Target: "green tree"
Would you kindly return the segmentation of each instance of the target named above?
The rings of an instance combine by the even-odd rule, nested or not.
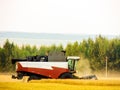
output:
[[[13,52],[12,52],[14,49],[14,44],[13,43],[11,44],[8,39],[7,39],[3,47],[5,55],[5,62],[4,60],[5,64],[5,67],[4,67],[6,71],[10,71],[8,70],[12,71],[13,69],[13,67],[11,63],[11,60],[13,56]]]
[[[85,57],[89,56],[87,54],[87,52],[88,44],[86,40],[84,40],[80,43],[79,47],[80,51],[80,55],[81,54]]]
[[[72,53],[71,51],[72,55],[74,55],[79,56],[80,52],[79,47],[79,45],[77,41],[73,43],[75,44],[72,45]]]
[[[109,50],[107,52],[108,60],[109,64],[109,68],[112,70],[119,70],[118,67],[119,69],[120,61],[120,40],[118,39],[112,39],[114,40],[110,40],[109,46]]]
[[[93,55],[91,62],[91,66],[94,66],[92,68],[96,69],[100,70],[104,68],[105,64],[105,57],[108,55],[106,53],[108,49],[109,44],[107,39],[103,37],[100,35],[100,36],[96,38],[93,49],[93,53],[92,51]],[[98,68],[96,68],[96,67],[97,67]]]
[[[66,50],[66,55],[68,56],[73,55],[72,50],[73,52],[72,48],[73,50],[72,45],[71,43],[68,43],[65,50]]]
[[[63,47],[61,43],[60,46],[59,44],[56,48],[56,51],[62,51],[63,49]]]
[[[5,71],[5,67],[6,63],[5,53],[3,48],[0,48],[0,70],[1,72]]]
[[[34,56],[39,54],[38,51],[37,47],[36,46],[32,46],[34,47],[31,47],[31,55]]]
[[[43,46],[40,47],[39,51],[39,55],[46,55],[48,51],[48,47],[43,45]]]

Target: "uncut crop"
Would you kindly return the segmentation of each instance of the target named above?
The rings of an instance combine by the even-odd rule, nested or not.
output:
[[[56,79],[51,80],[47,79],[49,80],[41,80],[31,81],[27,83],[23,82],[0,82],[0,90],[120,90],[120,80],[54,80]]]

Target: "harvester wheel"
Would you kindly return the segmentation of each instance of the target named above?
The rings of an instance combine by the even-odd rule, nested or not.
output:
[[[63,73],[60,77],[60,79],[68,79],[73,78],[73,75],[70,73]]]
[[[39,76],[35,75],[31,75],[30,77],[29,75],[28,81],[32,80],[36,80],[41,79]]]
[[[23,73],[19,72],[17,76],[17,79],[22,79],[23,77]]]

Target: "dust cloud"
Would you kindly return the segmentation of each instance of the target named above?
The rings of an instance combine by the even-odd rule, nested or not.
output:
[[[76,75],[80,77],[83,76],[91,75],[95,75],[99,78],[97,79],[109,79],[118,80],[119,79],[120,81],[120,72],[116,71],[111,71],[113,70],[108,69],[107,76],[106,75],[106,71],[105,70],[95,71],[94,71],[91,69],[89,60],[84,58],[81,58],[78,62],[76,66],[77,66],[76,69]]]
[[[76,69],[78,75],[79,74],[83,76],[92,74],[92,68],[91,70],[89,60],[82,58],[80,58],[82,59],[78,61]]]

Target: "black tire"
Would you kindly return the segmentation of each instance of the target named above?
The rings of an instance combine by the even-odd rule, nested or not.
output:
[[[39,76],[35,75],[31,75],[30,77],[29,75],[28,81],[33,80],[37,80],[41,79]]]
[[[18,71],[17,79],[22,79],[23,77],[23,73],[19,72]]]
[[[63,73],[62,76],[61,74],[59,78],[62,79],[72,79],[73,77],[74,76],[70,73]]]

